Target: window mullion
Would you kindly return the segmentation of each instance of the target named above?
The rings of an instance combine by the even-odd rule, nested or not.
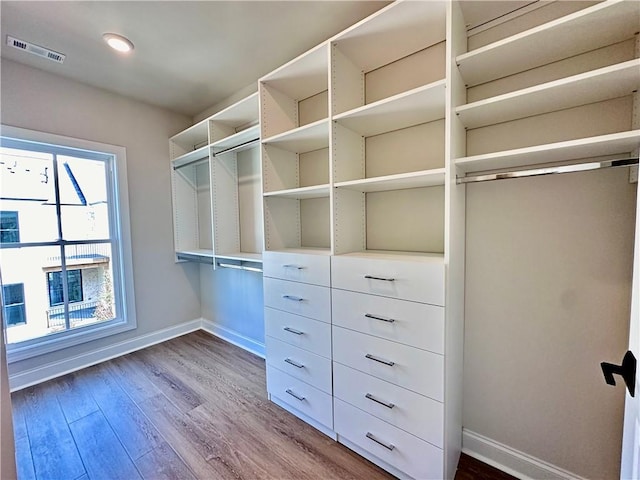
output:
[[[61,273],[61,278],[63,294],[63,301],[65,325],[65,330],[70,330],[69,300],[69,296],[67,280],[66,251],[63,238],[62,225],[62,214],[60,194],[59,183],[58,166],[57,153],[53,153],[54,193],[55,191],[56,213],[57,219],[58,241],[60,245]]]

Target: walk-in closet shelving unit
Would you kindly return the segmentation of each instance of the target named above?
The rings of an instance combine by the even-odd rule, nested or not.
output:
[[[270,398],[331,436],[400,477],[429,478],[453,477],[460,448],[461,323],[463,317],[451,318],[444,308],[450,297],[447,270],[452,253],[448,246],[452,236],[445,212],[451,209],[452,175],[448,163],[447,70],[451,68],[450,51],[446,38],[449,3],[400,1],[386,7],[260,80],[263,180],[265,215],[265,308],[268,385]]]
[[[460,172],[474,172],[499,169],[506,170],[538,164],[556,164],[560,162],[575,162],[594,157],[625,157],[637,150],[640,140],[637,120],[639,106],[636,92],[640,86],[640,65],[638,39],[640,20],[640,3],[633,1],[607,1],[586,7],[576,2],[571,13],[559,12],[573,3],[561,2],[548,5],[519,18],[518,23],[527,27],[516,30],[508,21],[487,32],[469,37],[469,50],[457,56],[456,61],[467,88],[467,102],[456,107],[456,114],[467,129],[466,139],[467,149],[466,155],[455,160]]]
[[[258,94],[256,93],[215,114],[171,138],[170,142],[173,171],[174,229],[177,260],[199,261],[233,268],[260,269],[262,246],[262,218],[260,160],[259,155]]]

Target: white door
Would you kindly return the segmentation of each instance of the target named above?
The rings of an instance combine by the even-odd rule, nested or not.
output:
[[[635,396],[633,398],[627,391],[625,408],[624,427],[621,470],[621,479],[640,479],[640,377],[639,373],[640,369],[636,368]],[[629,350],[634,354],[636,359],[640,358],[640,257],[640,189],[639,187],[636,214],[636,223],[633,276]]]

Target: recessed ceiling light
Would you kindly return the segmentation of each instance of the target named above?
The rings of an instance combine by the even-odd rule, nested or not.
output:
[[[126,53],[134,49],[134,46],[132,42],[126,38],[120,35],[112,33],[103,33],[103,38],[107,43],[110,47],[120,52]]]

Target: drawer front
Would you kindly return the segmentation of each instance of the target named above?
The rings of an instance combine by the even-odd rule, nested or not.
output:
[[[333,430],[333,408],[331,395],[321,391],[273,367],[267,366],[267,389],[270,394],[299,411]]]
[[[264,276],[269,277],[330,287],[330,257],[323,255],[302,254],[279,252],[263,252],[263,268]]]
[[[443,479],[443,450],[360,410],[338,399],[334,399],[334,429],[338,434],[403,472],[416,479]]]
[[[332,320],[333,324],[375,336],[442,354],[444,353],[444,311],[443,307],[358,293],[335,289],[332,292]]]
[[[332,376],[331,361],[327,358],[323,357],[268,336],[265,337],[266,348],[267,365],[274,367],[327,393],[332,394]]]
[[[333,360],[337,362],[373,376],[429,397],[438,401],[443,401],[444,381],[444,357],[434,353],[345,329],[340,327],[333,327]]]
[[[265,329],[266,335],[296,346],[321,356],[331,358],[331,325],[327,323],[296,315],[266,307],[264,311],[265,319]]]
[[[264,304],[266,306],[330,323],[331,319],[331,314],[330,289],[326,287],[282,280],[264,277]]]
[[[335,256],[331,258],[332,280],[332,286],[336,288],[436,305],[444,306],[444,261],[419,262],[343,256]]]
[[[439,402],[342,365],[335,362],[333,371],[334,381],[334,396],[370,414],[402,429],[438,447],[443,448],[444,408],[443,404]]]

